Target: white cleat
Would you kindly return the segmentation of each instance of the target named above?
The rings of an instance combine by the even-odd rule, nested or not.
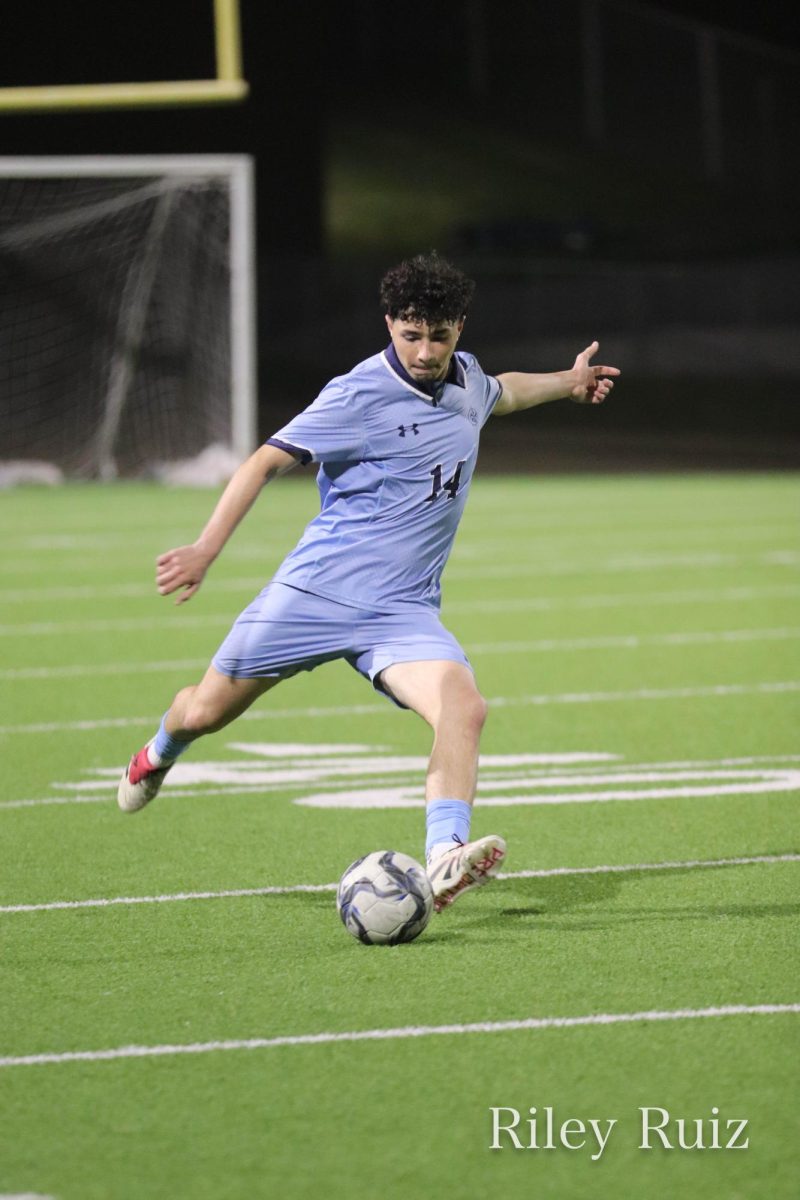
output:
[[[130,813],[138,811],[147,805],[156,796],[167,773],[173,764],[169,763],[162,767],[154,767],[150,764],[147,754],[147,749],[151,742],[134,754],[119,783],[117,799],[120,810]]]
[[[435,859],[426,869],[434,895],[434,906],[437,913],[451,904],[465,891],[482,885],[489,881],[506,855],[506,844],[503,838],[497,835],[489,835],[478,840],[456,846]]]

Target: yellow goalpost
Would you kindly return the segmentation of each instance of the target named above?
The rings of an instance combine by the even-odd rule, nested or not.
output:
[[[156,82],[91,84],[18,87],[0,87],[0,113],[42,111],[199,105],[234,103],[245,99],[249,90],[247,82],[242,78],[239,6],[238,0],[213,0],[216,61],[216,78],[205,80],[183,80]]]

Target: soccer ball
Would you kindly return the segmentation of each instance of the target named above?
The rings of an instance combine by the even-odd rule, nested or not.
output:
[[[337,896],[337,909],[346,929],[357,939],[367,944],[393,945],[413,941],[427,925],[433,910],[433,894],[425,869],[409,855],[395,851],[375,851],[357,860],[348,867],[340,880]]]

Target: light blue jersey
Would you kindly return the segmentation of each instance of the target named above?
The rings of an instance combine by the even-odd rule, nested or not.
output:
[[[485,374],[474,357],[459,350],[454,356],[445,382],[421,387],[407,374],[391,348],[364,361],[347,374],[331,381],[310,406],[268,440],[306,462],[317,461],[321,509],[275,574],[274,581],[357,607],[385,613],[402,612],[410,606],[439,608],[440,580],[464,509],[477,458],[480,431],[503,390],[497,380]]]

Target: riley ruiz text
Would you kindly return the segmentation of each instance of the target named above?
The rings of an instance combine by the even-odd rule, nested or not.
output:
[[[489,1108],[491,1133],[489,1149],[588,1151],[593,1162],[602,1157],[619,1122],[617,1118],[585,1118],[556,1116],[553,1106],[529,1107],[527,1117],[514,1107],[500,1106]],[[718,1108],[714,1105],[707,1116],[697,1117],[673,1116],[667,1109],[657,1106],[644,1106],[637,1110],[638,1149],[695,1150],[743,1150],[749,1147],[748,1119],[722,1117]]]

